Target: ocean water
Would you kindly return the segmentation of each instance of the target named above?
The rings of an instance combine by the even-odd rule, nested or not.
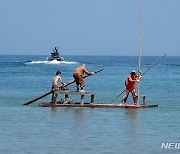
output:
[[[13,153],[24,154],[82,154],[98,154],[125,153],[129,154],[140,153],[146,154],[159,153],[180,153],[180,149],[161,149],[161,143],[180,143],[180,102],[179,98],[180,76],[180,57],[171,57],[167,56],[157,65],[152,68],[142,77],[140,86],[141,88],[140,92],[141,96],[145,95],[147,104],[158,104],[159,108],[131,109],[91,108],[44,108],[38,107],[38,103],[50,101],[51,96],[48,96],[28,106],[23,106],[22,104],[50,90],[51,86],[52,80],[57,70],[61,70],[64,83],[73,80],[72,74],[75,68],[85,62],[89,71],[94,71],[103,68],[105,70],[85,79],[85,91],[95,91],[95,102],[102,103],[108,103],[124,89],[124,80],[131,70],[138,68],[138,57],[132,56],[64,56],[66,62],[44,62],[45,56],[13,56],[1,55],[0,58],[0,123],[0,153],[5,154]],[[145,70],[160,57],[142,57],[142,72]],[[71,90],[75,90],[76,86],[73,84],[68,87]],[[113,103],[119,103],[123,95],[122,95]],[[128,103],[132,103],[132,99],[129,95]],[[78,97],[73,97],[74,100],[78,100]],[[87,96],[86,101],[90,100]]]

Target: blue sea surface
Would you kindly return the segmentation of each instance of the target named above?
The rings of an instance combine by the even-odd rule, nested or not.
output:
[[[51,86],[53,78],[58,69],[62,72],[63,81],[66,82],[73,80],[72,74],[75,68],[83,63],[87,64],[87,69],[91,72],[103,68],[103,71],[85,79],[85,90],[95,92],[95,102],[100,103],[108,103],[124,89],[124,82],[126,77],[132,69],[138,70],[138,57],[134,56],[64,56],[66,62],[44,62],[46,56],[28,55],[24,56],[16,55],[12,56],[6,55],[0,55],[0,143],[0,154],[9,154],[13,153],[24,154],[91,154],[104,154],[118,153],[137,154],[141,153],[145,154],[160,153],[180,153],[180,149],[161,149],[162,143],[180,143],[180,101],[179,97],[180,77],[180,57],[171,57],[167,56],[157,65],[151,69],[141,78],[140,89],[140,96],[146,96],[146,104],[158,104],[159,108],[122,109],[124,108],[43,108],[37,106],[42,102],[49,102],[52,96],[48,96],[28,106],[23,106],[22,104],[51,90]],[[142,66],[141,71],[143,72],[160,57],[148,57],[142,57]],[[68,87],[71,91],[76,89],[75,83]],[[114,103],[120,103],[123,94]],[[128,103],[132,104],[132,99],[129,95]],[[72,96],[74,100],[79,100],[80,97]],[[86,101],[90,101],[87,96]],[[58,96],[59,99],[64,96]]]

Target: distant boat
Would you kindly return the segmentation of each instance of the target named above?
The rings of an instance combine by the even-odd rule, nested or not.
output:
[[[64,61],[64,57],[60,56],[59,52],[58,51],[58,47],[55,47],[52,51],[50,57],[49,55],[46,59],[46,61],[51,61],[55,60],[60,61]]]

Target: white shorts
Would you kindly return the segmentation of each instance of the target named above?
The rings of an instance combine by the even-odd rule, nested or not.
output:
[[[131,91],[130,92],[127,88],[125,91],[125,92],[128,97],[129,93],[133,94],[132,95],[132,97],[137,97],[137,94],[135,89]]]

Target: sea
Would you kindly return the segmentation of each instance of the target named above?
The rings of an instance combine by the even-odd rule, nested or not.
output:
[[[50,62],[45,62],[46,55],[0,55],[0,154],[121,154],[149,154],[180,153],[180,136],[180,101],[179,97],[180,89],[180,57],[175,57],[167,56],[145,73],[140,80],[140,104],[142,101],[142,96],[146,96],[146,104],[151,104],[158,105],[158,107],[152,108],[140,108],[136,109],[120,108],[51,108],[47,107],[43,108],[38,106],[41,102],[51,102],[51,95],[50,95],[27,106],[22,104],[51,90],[52,81],[55,75],[58,70],[62,72],[62,78],[64,83],[73,80],[72,74],[76,67],[84,63],[87,67],[87,70],[91,72],[104,68],[104,70],[96,74],[85,79],[85,91],[90,91],[95,92],[95,103],[109,103],[118,95],[123,91],[125,87],[124,83],[125,79],[133,69],[138,70],[138,56],[64,56],[65,61],[61,62],[54,61]],[[141,63],[141,72],[146,71],[155,62],[161,57],[159,56],[142,56]],[[124,94],[123,94],[112,103],[119,104]],[[76,90],[76,85],[74,84],[68,86],[68,90]],[[132,97],[133,96],[129,95],[128,104],[133,104]],[[76,96],[70,96],[75,102],[81,99]],[[90,99],[88,95],[84,100],[88,102]],[[65,98],[59,94],[58,99]]]

